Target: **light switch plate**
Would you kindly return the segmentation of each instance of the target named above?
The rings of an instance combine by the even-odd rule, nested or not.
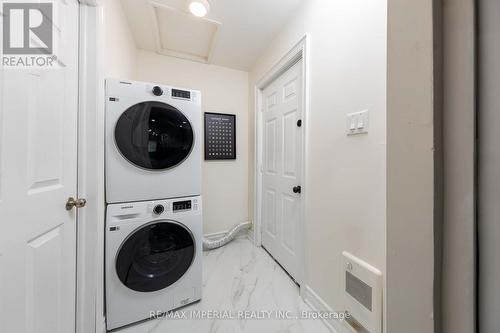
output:
[[[347,114],[347,126],[346,131],[347,135],[354,135],[368,133],[369,117],[368,109],[363,111],[352,113]]]

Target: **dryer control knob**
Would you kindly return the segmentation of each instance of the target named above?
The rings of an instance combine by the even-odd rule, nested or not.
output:
[[[164,211],[164,206],[160,204],[154,207],[153,212],[158,215],[162,214]]]
[[[163,92],[162,88],[158,86],[154,86],[152,90],[152,93],[156,96],[160,96],[164,93]]]

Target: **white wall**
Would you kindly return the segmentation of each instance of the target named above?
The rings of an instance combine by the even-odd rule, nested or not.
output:
[[[476,80],[475,67],[476,53],[475,48],[476,4],[475,0],[447,0],[443,8],[443,59],[447,59],[443,63],[443,124],[444,166],[444,201],[442,277],[442,333],[464,333],[475,332],[475,262],[476,254],[475,201],[475,120],[476,103],[475,88]],[[498,0],[489,1],[497,6],[497,10],[488,10],[488,12],[498,16],[491,22],[498,22],[500,8]],[[482,121],[489,121],[480,110]],[[498,319],[498,309],[494,314],[494,318]],[[496,103],[493,112],[497,114]],[[487,295],[493,295],[489,289]],[[486,31],[481,27],[478,31]],[[498,296],[493,299],[499,300]]]
[[[435,313],[434,300],[439,301],[439,293],[434,292],[436,279],[434,270],[435,258],[435,222],[439,221],[439,194],[435,187],[441,182],[438,171],[439,167],[435,160],[441,154],[438,137],[440,129],[437,113],[441,111],[436,105],[441,96],[436,94],[436,70],[440,67],[436,63],[434,45],[440,45],[435,39],[434,22],[436,15],[434,6],[439,1],[429,0],[388,0],[388,64],[387,135],[387,290],[386,298],[387,332],[423,333],[441,332],[436,326],[435,319],[439,320],[439,313]]]
[[[136,46],[132,35],[120,0],[105,0],[103,5],[104,11],[104,44],[103,48],[104,58],[104,72],[106,78],[131,79],[134,71],[136,52]]]
[[[134,77],[137,80],[155,82],[198,90],[202,92],[202,112],[216,112],[236,114],[237,125],[237,161],[203,161],[203,175],[204,233],[207,234],[225,231],[237,223],[248,221],[248,77],[248,73],[223,67],[188,61],[160,55],[147,51],[139,50],[137,60]]]
[[[307,33],[311,35],[310,88],[310,123],[309,168],[307,172],[310,182],[307,190],[309,206],[305,223],[307,238],[307,283],[331,308],[340,310],[341,290],[341,252],[346,250],[385,272],[386,260],[386,88],[387,0],[353,0],[349,1],[333,0],[308,0],[297,15],[283,30],[256,64],[250,74],[250,107],[249,139],[253,147],[254,87],[256,82]],[[346,137],[346,113],[369,109],[370,126],[368,135]]]

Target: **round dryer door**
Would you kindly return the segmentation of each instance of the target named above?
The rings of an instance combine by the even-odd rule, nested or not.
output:
[[[193,146],[194,138],[193,130],[189,121],[181,111],[170,105],[159,102],[144,102],[133,105],[129,108],[120,116],[115,127],[115,141],[118,148],[122,155],[129,161],[135,165],[144,168],[154,170],[171,168],[182,162],[187,158],[191,151]]]
[[[184,275],[191,265],[195,255],[195,245],[191,232],[177,222],[164,220],[146,225],[132,233],[123,243],[116,257],[116,271],[119,279],[126,287],[139,292],[152,292],[164,289],[177,281]]]

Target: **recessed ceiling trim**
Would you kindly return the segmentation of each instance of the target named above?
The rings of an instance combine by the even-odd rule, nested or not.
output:
[[[161,49],[161,46],[159,30],[159,25],[155,7],[159,6],[161,5],[154,2],[149,2],[149,10],[150,12],[153,25],[153,33],[155,40],[156,50],[158,53]]]
[[[137,48],[161,55],[166,54],[183,58],[194,58],[179,54],[175,54],[162,50],[161,45],[174,51],[181,51],[203,56],[194,60],[240,70],[249,71],[262,54],[272,43],[283,27],[296,15],[307,0],[210,0],[210,12],[205,18],[222,22],[210,45],[210,37],[214,32],[214,27],[195,20],[186,7],[186,0],[118,0],[122,4]],[[180,14],[171,15],[164,10],[158,10],[160,21],[155,17],[153,6],[150,2],[156,3],[156,7],[169,6],[190,16],[190,20],[184,20]],[[192,27],[185,22],[194,22]],[[161,36],[157,34],[161,27]]]
[[[218,40],[219,32],[220,28],[222,24],[219,22],[214,20],[206,19],[204,20],[212,22],[215,25],[216,29],[215,33],[212,36],[212,38],[210,42],[210,50],[207,57],[207,61],[208,63],[212,63],[213,56],[214,52],[213,51],[215,48]]]
[[[155,1],[149,1],[151,17],[153,25],[153,31],[156,47],[156,52],[159,54],[205,63],[210,63],[212,59],[214,50],[220,30],[221,23],[217,21],[206,18],[196,17],[183,11]],[[206,56],[201,56],[196,54],[192,54],[188,52],[179,52],[178,50],[166,48],[162,43],[162,35],[159,14],[159,10],[166,10],[176,14],[177,15],[181,15],[186,19],[210,24],[213,27],[214,31],[209,40]]]
[[[183,59],[208,64],[209,62],[207,58],[180,52],[178,52],[166,49],[160,49],[157,53],[162,55]]]

